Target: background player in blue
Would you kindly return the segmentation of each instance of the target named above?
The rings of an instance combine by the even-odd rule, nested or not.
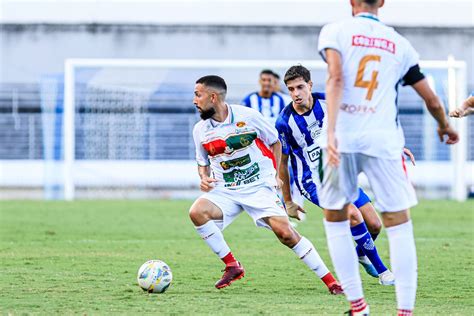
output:
[[[243,99],[241,104],[245,106],[250,107],[258,111],[269,121],[274,124],[278,116],[281,111],[286,105],[285,100],[281,95],[275,92],[275,86],[274,71],[267,69],[261,71],[259,79],[260,90],[249,94]]]
[[[286,106],[278,118],[276,125],[282,145],[282,154],[279,173],[283,183],[282,189],[284,201],[289,216],[298,218],[298,211],[305,212],[298,204],[294,203],[289,189],[288,160],[290,158],[296,184],[304,197],[319,206],[315,181],[319,181],[320,159],[320,148],[315,142],[322,130],[325,114],[323,93],[311,93],[312,84],[309,70],[299,64],[290,68],[286,73],[284,79],[293,102]],[[382,262],[373,241],[381,230],[381,222],[368,197],[363,190],[359,188],[359,196],[350,209],[351,232],[357,244],[357,250],[359,261],[370,275],[378,278],[381,285],[394,285],[394,279],[393,275]],[[369,231],[364,221],[365,217],[368,224]]]

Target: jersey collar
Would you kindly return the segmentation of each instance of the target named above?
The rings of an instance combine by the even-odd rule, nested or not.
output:
[[[215,127],[222,124],[230,124],[234,122],[234,115],[231,107],[226,103],[227,108],[228,110],[228,114],[226,118],[223,122],[218,122],[212,119],[213,118],[209,119],[212,127]]]
[[[354,16],[357,17],[358,17],[370,19],[375,21],[380,22],[380,21],[377,15],[367,12],[362,12]]]

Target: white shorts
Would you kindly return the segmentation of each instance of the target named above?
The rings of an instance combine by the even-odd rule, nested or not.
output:
[[[219,187],[211,191],[204,194],[200,197],[208,200],[220,208],[223,214],[223,221],[215,221],[218,227],[223,230],[234,221],[235,218],[243,211],[247,212],[253,220],[257,226],[263,227],[271,229],[263,219],[267,217],[278,216],[288,217],[286,211],[275,189],[269,186],[262,185],[260,186],[254,186],[237,190],[231,190]]]
[[[356,200],[359,194],[358,187],[358,176],[362,171],[367,176],[372,190],[375,196],[375,206],[381,212],[395,212],[407,209],[417,204],[417,200],[415,191],[407,175],[403,156],[399,159],[385,159],[366,155],[359,153],[342,153],[339,167],[335,168],[328,166],[327,152],[324,148],[322,152],[323,174],[323,183],[318,185],[318,195],[321,207],[334,210],[342,209],[344,205]]]

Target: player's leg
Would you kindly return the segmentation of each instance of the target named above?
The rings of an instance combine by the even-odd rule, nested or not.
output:
[[[369,275],[379,278],[379,283],[383,285],[394,285],[395,280],[393,275],[387,267],[385,266],[380,257],[371,235],[368,230],[361,213],[355,205],[351,204],[349,207],[349,213],[351,224],[351,233],[357,245],[356,251],[361,250],[357,254],[359,258],[359,261]]]
[[[220,280],[214,285],[218,288],[222,288],[228,286],[234,281],[243,277],[245,272],[240,263],[236,260],[224,238],[220,228],[224,229],[240,212],[240,208],[224,197],[210,192],[197,199],[190,208],[189,215],[198,233],[211,249],[226,265],[224,274]],[[221,207],[226,209],[228,213],[224,214]]]
[[[417,284],[417,258],[412,223],[409,214],[409,208],[417,204],[415,192],[405,172],[402,161],[398,160],[378,159],[370,156],[367,163],[364,167],[364,171],[369,179],[372,188],[377,199],[377,207],[382,213],[382,219],[386,228],[389,244],[391,264],[396,280],[395,285],[399,315],[411,315],[415,305]]]
[[[324,208],[325,219],[324,224],[327,237],[328,247],[336,273],[342,285],[347,299],[351,304],[351,313],[356,314],[368,313],[368,306],[365,301],[362,286],[357,260],[357,256],[350,231],[350,223],[348,217],[348,210],[350,202],[357,198],[357,183],[358,169],[357,162],[353,154],[341,154],[340,164],[338,168],[334,168],[329,165],[327,159],[327,152],[323,149],[321,157],[322,168],[320,177],[322,183],[318,186],[318,192],[320,205]]]
[[[306,238],[298,233],[292,226],[286,216],[271,216],[271,217],[262,218],[272,230],[280,241],[283,244],[290,248],[325,284],[331,294],[343,294],[342,288],[336,280],[323,261],[313,244]]]
[[[304,237],[300,236],[298,232],[291,226],[287,214],[274,189],[268,186],[260,186],[250,193],[242,200],[241,204],[244,209],[252,218],[257,226],[259,226],[271,229],[282,243],[292,249],[295,253],[309,268],[315,272],[328,287],[329,291],[333,294],[341,294],[342,290],[340,286],[329,271],[311,242]]]

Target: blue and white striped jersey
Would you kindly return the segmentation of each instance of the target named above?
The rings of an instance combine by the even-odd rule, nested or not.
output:
[[[323,125],[326,112],[325,93],[312,93],[314,103],[312,110],[300,115],[294,109],[291,103],[285,107],[279,116],[276,122],[276,126],[282,146],[282,151],[284,155],[289,155],[294,178],[297,186],[302,195],[307,199],[319,206],[316,183],[322,181],[322,172],[321,151],[318,140],[319,137],[326,137],[325,128]],[[359,195],[354,204],[358,208],[371,201],[363,190],[359,187]]]
[[[325,97],[324,93],[312,93],[314,104],[312,110],[301,115],[296,112],[291,104],[285,107],[278,118],[276,124],[282,146],[282,150],[283,154],[289,155],[292,168],[296,184],[302,195],[314,203],[318,205],[319,203],[317,198],[315,181],[321,181],[318,179],[313,179],[314,176],[319,177],[318,171],[322,165],[320,163],[320,146],[314,141],[318,138],[322,131],[326,108],[325,103]]]
[[[250,94],[242,100],[242,105],[252,108],[260,112],[270,123],[274,124],[278,116],[283,109],[288,103],[282,95],[278,93],[274,93],[268,98],[264,98],[259,95],[258,92],[255,92]]]

